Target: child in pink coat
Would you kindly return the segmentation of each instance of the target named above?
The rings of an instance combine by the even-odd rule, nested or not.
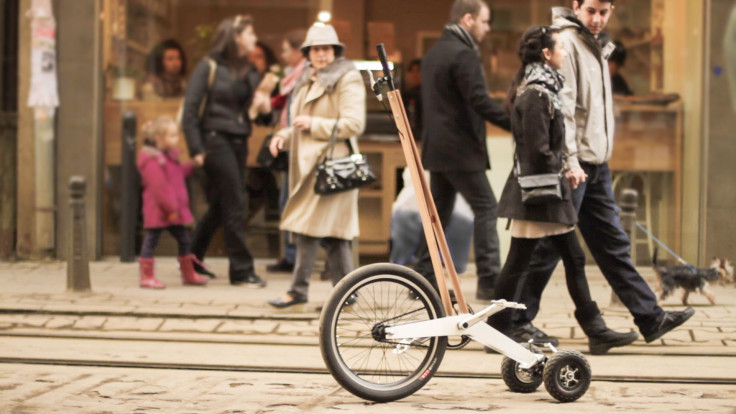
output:
[[[154,121],[150,121],[143,126],[143,146],[139,153],[138,166],[142,181],[143,191],[143,213],[145,234],[139,260],[140,264],[140,288],[164,289],[166,284],[156,279],[154,271],[154,252],[161,234],[166,230],[175,238],[178,244],[179,260],[183,283],[191,285],[205,285],[209,279],[195,273],[193,265],[197,258],[190,252],[191,244],[188,230],[185,226],[193,222],[185,180],[193,171],[192,162],[180,163],[178,159],[179,150],[176,148],[179,138],[177,123],[171,117],[159,117]]]

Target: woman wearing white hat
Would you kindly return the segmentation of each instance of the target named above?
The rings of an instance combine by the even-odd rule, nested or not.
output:
[[[333,128],[337,125],[337,141],[333,157],[338,158],[349,155],[348,139],[354,150],[358,152],[357,137],[363,132],[365,125],[365,89],[361,75],[352,62],[342,57],[345,47],[339,40],[334,28],[328,25],[314,25],[309,30],[301,50],[310,62],[294,88],[290,108],[292,116],[292,126],[278,131],[271,142],[270,150],[274,156],[282,149],[290,150],[289,181],[289,199],[284,209],[280,228],[296,235],[297,255],[291,286],[286,294],[268,302],[272,307],[283,308],[307,302],[309,281],[321,239],[328,250],[329,271],[333,285],[354,268],[350,241],[358,236],[358,191],[354,190],[328,195],[319,195],[314,192],[317,165],[326,153]]]

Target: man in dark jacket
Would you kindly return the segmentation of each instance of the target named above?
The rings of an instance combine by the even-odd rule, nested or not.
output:
[[[500,272],[499,246],[496,225],[496,200],[486,174],[490,166],[487,150],[485,121],[489,121],[505,129],[510,130],[510,121],[506,112],[489,97],[479,52],[478,44],[490,29],[490,9],[483,0],[455,0],[450,12],[450,22],[445,28],[439,41],[423,58],[421,68],[423,80],[422,87],[423,126],[422,145],[422,159],[424,167],[431,172],[431,190],[442,225],[446,227],[451,216],[457,191],[468,201],[474,213],[474,248],[478,278],[477,299],[492,300],[494,280]],[[436,285],[426,241],[417,252],[418,261],[414,268]]]

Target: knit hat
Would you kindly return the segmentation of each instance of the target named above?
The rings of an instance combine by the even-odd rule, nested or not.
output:
[[[339,41],[336,31],[332,25],[314,24],[307,33],[306,39],[301,48],[302,53],[306,56],[308,55],[310,47],[315,46],[329,45],[335,47],[336,55],[340,55],[346,46]]]

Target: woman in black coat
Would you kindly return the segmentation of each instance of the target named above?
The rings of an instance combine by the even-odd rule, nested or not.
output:
[[[261,113],[270,113],[270,99],[256,92],[260,77],[247,56],[254,50],[257,38],[253,29],[253,21],[248,15],[239,15],[225,20],[218,27],[211,52],[194,69],[187,88],[183,113],[183,127],[192,160],[198,165],[203,165],[207,180],[206,193],[209,208],[198,223],[193,235],[192,250],[199,260],[203,259],[210,242],[217,229],[222,226],[226,249],[229,259],[229,277],[231,285],[244,285],[254,287],[263,287],[267,284],[254,273],[253,258],[246,245],[244,229],[245,223],[244,171],[247,154],[247,142],[251,132],[251,123],[247,113],[252,103],[256,105]],[[199,265],[194,267],[199,273],[215,276]]]
[[[558,39],[557,31],[548,27],[532,27],[525,32],[521,40],[519,54],[522,66],[511,87],[507,106],[511,114],[512,133],[516,145],[515,165],[505,185],[499,205],[498,216],[512,218],[511,229],[512,237],[510,250],[495,289],[496,299],[513,300],[521,276],[527,267],[537,242],[547,236],[559,251],[565,267],[567,286],[576,307],[575,316],[588,337],[591,353],[602,354],[612,347],[630,344],[638,337],[636,333],[620,334],[607,328],[596,305],[592,300],[584,271],[585,255],[574,232],[577,216],[571,200],[571,188],[584,181],[585,177],[565,172],[563,149],[565,135],[564,118],[559,94],[563,84],[563,78],[557,71],[564,63],[567,54]],[[523,203],[518,177],[548,173],[559,174],[562,198],[532,205]],[[511,332],[511,311],[496,313],[489,320],[490,324],[503,332]]]

